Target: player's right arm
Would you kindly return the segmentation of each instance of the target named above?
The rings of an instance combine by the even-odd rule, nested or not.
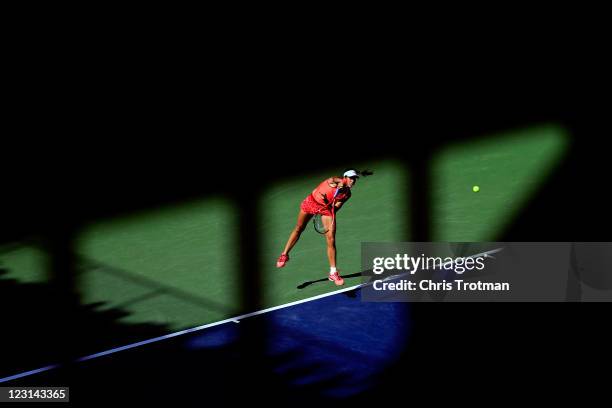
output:
[[[331,177],[328,181],[329,186],[333,188],[340,188],[344,187],[343,180],[342,178],[336,177]]]

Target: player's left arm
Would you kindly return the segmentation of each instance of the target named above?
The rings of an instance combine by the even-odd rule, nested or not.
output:
[[[351,192],[349,191],[342,193],[335,202],[334,205],[336,209],[340,209],[343,205],[345,203],[351,198]]]

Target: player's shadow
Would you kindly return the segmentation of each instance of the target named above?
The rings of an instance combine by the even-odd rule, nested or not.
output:
[[[326,277],[317,280],[309,281],[304,282],[296,287],[298,289],[304,289],[309,286],[318,283],[325,282],[329,282],[329,279]],[[358,272],[360,273],[355,273],[347,275],[343,275],[341,276],[345,279],[350,279],[364,276],[368,276],[368,272]]]

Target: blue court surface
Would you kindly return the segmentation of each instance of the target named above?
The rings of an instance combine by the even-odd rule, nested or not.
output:
[[[243,316],[239,320],[230,319],[84,357],[67,369],[62,367],[16,378],[3,378],[4,385],[60,384],[67,378],[71,379],[73,397],[79,399],[79,383],[83,386],[82,395],[92,399],[92,388],[97,381],[103,381],[115,390],[105,395],[110,398],[114,393],[125,395],[125,384],[133,384],[134,388],[158,399],[177,399],[177,389],[184,398],[193,398],[193,393],[199,390],[208,394],[227,393],[232,381],[238,387],[245,387],[245,381],[255,388],[258,382],[271,381],[282,385],[284,391],[291,390],[293,396],[339,398],[357,395],[378,384],[379,375],[406,349],[411,331],[410,305],[406,303],[370,303],[361,301],[359,285],[327,294]]]

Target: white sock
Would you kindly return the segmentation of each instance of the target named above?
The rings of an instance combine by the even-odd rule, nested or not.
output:
[[[330,267],[330,274],[333,274],[337,272],[336,267]]]

